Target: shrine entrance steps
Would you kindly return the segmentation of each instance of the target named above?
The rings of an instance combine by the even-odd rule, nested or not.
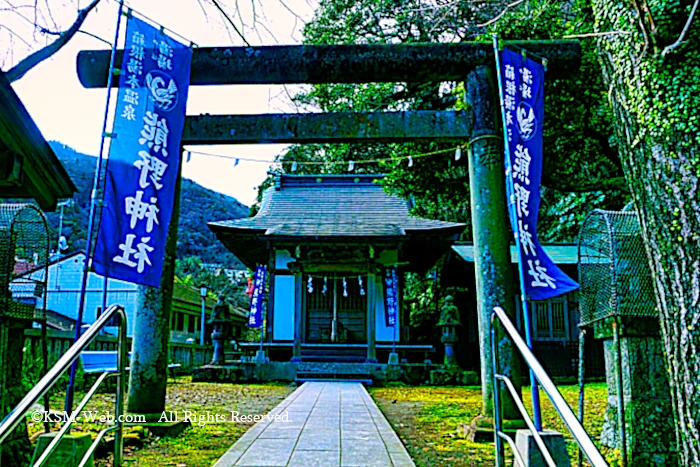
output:
[[[362,383],[366,385],[372,385],[374,380],[371,370],[367,365],[360,363],[330,362],[325,363],[302,361],[298,366],[296,374],[295,382],[299,383],[312,382],[355,382]]]
[[[371,467],[415,467],[404,446],[362,384],[339,382],[306,382],[269,413],[267,417],[248,430],[213,467],[247,466],[252,467],[268,466],[273,467]]]
[[[358,363],[364,362],[367,357],[367,350],[365,346],[354,348],[342,348],[327,346],[312,347],[308,344],[302,346],[301,353],[302,362],[335,362]]]

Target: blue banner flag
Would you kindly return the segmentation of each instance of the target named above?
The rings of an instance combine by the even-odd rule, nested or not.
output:
[[[390,267],[385,270],[384,284],[385,310],[385,318],[386,326],[392,327],[396,325],[398,310],[398,276],[396,267]]]
[[[266,271],[266,267],[262,265],[259,265],[256,270],[253,286],[253,291],[252,295],[248,322],[248,326],[252,328],[260,328],[263,323],[263,302],[265,295]]]
[[[107,167],[103,205],[96,250],[93,259],[94,269],[98,274],[144,285],[160,286],[166,240],[173,209],[176,182],[180,163],[180,144],[184,123],[190,73],[192,49],[166,36],[163,32],[136,18],[129,16],[124,54],[121,69],[117,104]]]
[[[525,284],[525,296],[531,300],[543,300],[561,295],[578,289],[579,285],[560,270],[545,253],[537,237],[537,224],[540,201],[540,188],[543,159],[544,84],[544,66],[518,53],[504,49],[501,53],[501,64],[502,100],[507,141],[505,163],[511,225],[520,246],[519,257]]]

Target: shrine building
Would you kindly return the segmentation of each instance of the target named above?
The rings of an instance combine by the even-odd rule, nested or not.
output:
[[[425,273],[446,253],[467,225],[409,216],[409,202],[385,192],[380,183],[381,175],[277,175],[274,184],[264,192],[260,209],[254,217],[209,223],[210,228],[221,242],[249,268],[265,265],[268,271],[268,291],[264,344],[272,361],[386,361],[394,345],[402,358],[411,358],[411,352],[427,346],[408,345],[408,312],[398,301],[397,326],[387,326],[385,316],[385,290],[383,278],[387,268],[397,267],[399,298],[405,272]]]

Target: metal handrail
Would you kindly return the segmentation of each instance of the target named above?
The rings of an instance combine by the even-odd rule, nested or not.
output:
[[[496,454],[496,466],[503,466],[503,443],[501,437],[502,432],[501,428],[500,409],[499,380],[505,381],[507,386],[510,381],[504,376],[497,373],[498,349],[495,332],[495,317],[499,320],[503,328],[522,355],[526,363],[532,371],[582,451],[593,467],[608,467],[607,463],[565,400],[523,339],[505,312],[501,307],[495,307],[491,320],[491,337],[494,395],[494,415]],[[543,455],[548,463],[551,458],[537,430],[532,430],[532,421],[526,415],[525,418],[539,448],[545,447],[542,451]],[[515,392],[513,398],[522,405]]]
[[[95,339],[99,333],[110,321],[113,316],[118,316],[117,371],[103,373],[77,407],[76,411],[82,410],[99,385],[109,376],[115,375],[116,379],[115,424],[109,431],[115,431],[114,443],[114,467],[122,466],[123,454],[123,423],[124,397],[126,378],[125,370],[127,358],[127,320],[124,308],[119,305],[111,305],[80,337],[66,352],[49,371],[29,392],[11,412],[0,423],[0,445],[9,435],[26,417],[36,402],[51,389],[62,375]],[[73,419],[72,415],[39,458],[37,465],[41,465],[47,458],[60,441],[61,437],[67,432]],[[89,457],[97,446],[94,442],[84,457]]]

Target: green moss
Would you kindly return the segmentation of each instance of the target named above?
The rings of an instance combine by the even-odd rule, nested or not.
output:
[[[481,387],[403,387],[399,388],[370,388],[370,393],[401,438],[418,466],[449,465],[492,465],[494,461],[494,449],[492,443],[473,443],[463,438],[464,426],[474,423],[484,428],[490,428],[494,425],[491,417],[481,417],[479,413],[481,406]],[[603,382],[586,385],[586,414],[584,426],[594,440],[600,438],[607,399],[607,387]],[[541,392],[543,427],[563,433],[567,441],[567,448],[572,459],[577,457],[577,448],[564,424],[545,394]],[[571,385],[558,387],[562,395],[572,408],[578,407],[578,386]],[[525,406],[531,411],[530,388],[523,387]],[[601,446],[603,454],[614,456],[613,452]],[[509,424],[506,428],[521,428],[521,424]]]

